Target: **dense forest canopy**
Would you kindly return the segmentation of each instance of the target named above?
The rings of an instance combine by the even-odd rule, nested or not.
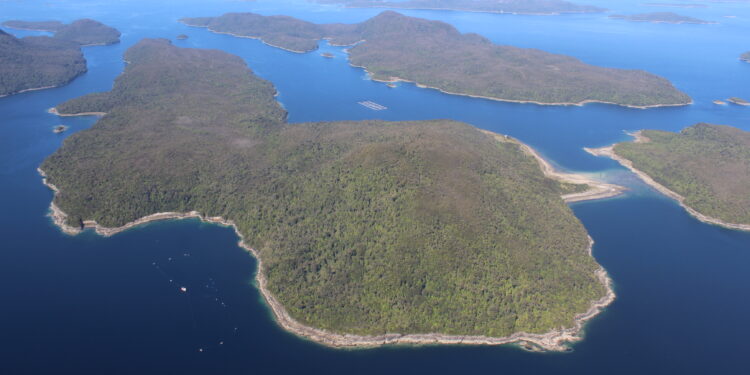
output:
[[[54,32],[54,37],[58,39],[74,42],[81,45],[104,45],[113,44],[119,42],[120,32],[114,28],[110,27],[92,19],[80,19],[68,24],[64,24],[58,21],[28,21],[14,20],[3,22],[3,26],[11,28],[39,30]]]
[[[548,104],[580,104],[593,101],[640,107],[689,104],[692,100],[686,94],[678,90],[667,80],[644,71],[606,68],[586,64],[572,57],[548,53],[543,51],[496,44],[477,34],[463,34],[447,23],[404,16],[392,11],[388,11],[359,24],[331,24],[319,25],[285,16],[265,16],[249,13],[231,13],[218,17],[189,18],[181,20],[189,25],[207,27],[213,31],[260,38],[268,44],[298,52],[316,50],[318,39],[329,38],[332,44],[347,45],[358,43],[349,49],[351,64],[365,68],[378,80],[403,79],[456,94],[478,96],[502,100]]]
[[[19,38],[0,30],[0,96],[7,95],[31,89],[51,87],[65,84],[86,71],[86,62],[77,44],[44,36]]]
[[[733,127],[707,124],[698,124],[687,128],[678,133],[650,130],[641,133],[650,141],[644,142],[627,142],[616,145],[614,151],[620,156],[631,161],[636,169],[643,171],[659,183],[685,198],[685,204],[702,214],[722,220],[729,223],[750,224],[750,133]]]
[[[450,121],[384,122],[380,121],[286,124],[286,113],[275,100],[273,85],[253,75],[241,58],[220,51],[177,48],[165,40],[145,40],[126,51],[127,67],[110,92],[89,95],[58,105],[60,113],[107,112],[93,127],[70,136],[41,166],[60,191],[54,200],[74,226],[90,218],[105,226],[119,226],[152,213],[198,211],[208,216],[220,216],[235,222],[246,243],[258,250],[268,288],[294,318],[305,324],[342,333],[439,333],[502,336],[519,331],[540,333],[572,324],[575,315],[588,309],[592,301],[604,295],[605,287],[595,278],[596,263],[589,253],[587,232],[559,196],[565,191],[559,182],[545,177],[536,161],[512,142],[502,142],[466,124]]]
[[[66,84],[87,70],[86,61],[80,49],[82,45],[101,45],[119,42],[120,32],[97,21],[86,19],[82,19],[66,25],[56,21],[7,21],[2,24],[7,27],[55,32],[54,37],[42,36],[26,37],[21,39],[0,30],[0,96],[9,95],[27,90],[54,87]]]

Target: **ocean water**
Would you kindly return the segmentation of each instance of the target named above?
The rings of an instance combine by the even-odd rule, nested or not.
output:
[[[405,83],[393,88],[369,80],[361,69],[348,66],[344,50],[321,43],[321,52],[333,52],[335,59],[322,58],[318,53],[296,54],[266,46],[258,41],[215,34],[175,22],[181,17],[217,15],[230,11],[253,11],[265,14],[287,14],[317,22],[358,22],[377,14],[378,10],[346,9],[297,1],[72,1],[0,0],[0,21],[95,18],[123,31],[122,44],[84,48],[90,71],[64,87],[0,98],[0,345],[0,374],[86,374],[421,373],[553,373],[665,374],[747,373],[750,302],[750,234],[702,224],[612,161],[587,155],[581,148],[600,146],[627,139],[626,131],[647,128],[677,130],[698,122],[729,124],[750,131],[750,108],[714,105],[710,101],[731,96],[750,98],[750,64],[740,62],[737,55],[750,49],[750,4],[709,2],[707,8],[657,8],[626,0],[597,2],[619,13],[667,10],[719,22],[713,25],[673,25],[634,23],[608,19],[606,15],[522,16],[412,10],[407,14],[449,22],[465,32],[476,32],[502,43],[568,54],[597,65],[646,70],[666,77],[696,100],[687,107],[641,110],[594,104],[581,107],[554,107],[507,103],[447,95]],[[62,235],[46,216],[52,193],[42,185],[36,167],[72,133],[91,127],[96,118],[57,118],[45,110],[67,99],[108,89],[123,67],[122,52],[144,37],[173,38],[181,32],[191,36],[178,46],[221,49],[242,56],[256,73],[276,85],[291,122],[369,119],[401,120],[451,118],[516,137],[533,146],[561,168],[588,173],[632,188],[624,197],[576,204],[572,208],[595,240],[594,255],[614,279],[617,301],[586,326],[585,339],[566,353],[529,353],[513,347],[449,346],[395,347],[361,350],[332,350],[291,335],[277,326],[253,284],[256,261],[238,246],[233,230],[192,220],[154,223],[105,239],[88,232],[74,237]],[[356,104],[366,99],[388,106],[388,111],[373,111]],[[51,131],[56,124],[70,125],[70,131],[57,135]],[[8,30],[20,36],[44,33]]]

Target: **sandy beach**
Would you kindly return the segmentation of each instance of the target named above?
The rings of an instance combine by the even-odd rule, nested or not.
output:
[[[661,193],[674,200],[688,212],[692,216],[702,222],[736,230],[750,231],[750,224],[746,224],[728,223],[716,218],[705,215],[692,208],[684,203],[685,199],[684,197],[653,180],[650,176],[634,167],[631,161],[616,154],[614,150],[614,145],[600,148],[584,148],[584,150],[596,156],[601,156],[608,157],[618,162],[638,176],[641,180]],[[638,143],[651,141],[648,138],[642,135],[642,130],[634,133],[628,134],[634,137],[634,142]]]

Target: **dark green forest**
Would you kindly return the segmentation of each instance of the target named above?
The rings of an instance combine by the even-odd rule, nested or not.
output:
[[[213,31],[260,38],[266,43],[299,52],[306,52],[316,49],[318,40],[328,37],[333,44],[346,45],[358,44],[348,49],[351,64],[365,68],[378,80],[404,79],[455,94],[480,96],[503,100],[535,102],[550,104],[581,103],[595,101],[639,107],[689,104],[690,97],[675,88],[668,80],[644,71],[607,68],[588,65],[575,58],[543,51],[496,44],[477,34],[463,34],[447,23],[404,16],[392,11],[387,11],[360,24],[334,24],[318,25],[286,16],[265,16],[249,13],[231,13],[218,17],[189,18],[180,20],[188,25],[207,27]]]
[[[631,142],[621,143],[615,146],[615,153],[633,162],[634,167],[649,175],[657,182],[686,198],[684,203],[703,214],[731,223],[750,224],[750,133],[733,127],[700,123],[687,128],[678,133],[650,130],[642,132],[651,141],[637,143]]]
[[[113,44],[119,42],[120,32],[113,28],[91,19],[80,19],[68,24],[64,24],[58,21],[32,21],[12,20],[3,22],[2,26],[12,28],[38,30],[54,32],[54,38],[72,42],[82,45],[104,45]]]
[[[57,86],[65,84],[86,71],[86,62],[78,44],[44,36],[36,37],[27,37],[19,39],[0,30],[0,96],[7,95],[30,89]]]
[[[40,36],[18,38],[0,30],[0,96],[12,94],[31,89],[54,87],[66,84],[78,76],[87,71],[86,61],[79,47],[86,45],[101,45],[119,42],[120,31],[90,19],[81,19],[67,25],[54,21],[29,22],[25,21],[6,21],[2,25],[15,28],[54,31],[54,37]]]
[[[606,292],[594,273],[598,266],[588,252],[588,233],[559,196],[565,189],[542,173],[536,161],[511,142],[504,143],[464,123],[445,120],[409,122],[372,121],[289,124],[270,83],[253,75],[241,58],[220,51],[176,48],[165,40],[145,40],[126,51],[127,67],[110,92],[93,94],[57,106],[60,113],[107,112],[93,127],[70,136],[41,166],[61,192],[54,200],[75,226],[90,218],[105,226],[118,226],[156,212],[196,210],[208,216],[220,216],[235,221],[247,244],[259,251],[269,288],[294,318],[305,324],[344,333],[368,334],[432,332],[502,336],[518,331],[543,332],[572,324],[573,318]]]

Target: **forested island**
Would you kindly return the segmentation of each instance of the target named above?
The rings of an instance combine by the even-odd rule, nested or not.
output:
[[[94,126],[70,136],[41,166],[47,184],[56,192],[52,208],[56,223],[69,233],[78,233],[82,227],[92,227],[107,236],[141,223],[160,219],[194,217],[233,226],[241,237],[241,244],[258,257],[257,284],[280,324],[291,331],[331,346],[346,346],[411,343],[500,344],[523,341],[546,349],[563,350],[565,342],[578,340],[582,324],[614,299],[606,274],[590,255],[591,240],[564,200],[577,200],[586,188],[552,171],[526,146],[512,139],[482,131],[463,123],[445,120],[404,122],[360,121],[289,124],[270,83],[253,75],[241,58],[221,51],[179,48],[164,40],[147,39],[128,49],[124,58],[130,62],[109,92],[92,94],[57,105],[59,114],[106,113]]]
[[[0,30],[0,97],[29,90],[49,88],[65,84],[86,71],[86,62],[78,44],[44,36],[19,38]]]
[[[687,16],[680,15],[672,12],[651,12],[653,13],[648,13],[625,15],[621,15],[617,14],[608,16],[611,18],[637,22],[665,23],[676,24],[711,24],[712,22]]]
[[[653,130],[647,130],[636,133],[636,141],[620,143],[606,148],[590,150],[594,154],[612,157],[641,176],[648,183],[667,195],[681,203],[692,215],[703,221],[735,229],[750,230],[750,133],[733,127],[700,123],[687,128],[678,133]]]
[[[97,21],[89,19],[79,19],[67,25],[57,21],[36,21],[38,22],[13,20],[4,22],[2,25],[6,27],[13,28],[54,32],[54,38],[67,41],[73,42],[83,46],[96,45],[107,45],[119,42],[120,32],[116,29],[103,24]]]
[[[251,13],[229,13],[219,17],[185,18],[180,21],[192,26],[205,27],[212,31],[243,37],[257,38],[270,45],[296,52],[307,52],[317,49],[318,40],[325,38],[335,45],[355,45],[348,49],[351,64],[366,69],[376,81],[410,81],[451,94],[472,96],[505,101],[554,105],[579,105],[596,102],[643,108],[690,104],[690,97],[678,90],[667,80],[644,71],[606,68],[586,64],[572,57],[548,53],[540,50],[497,45],[477,34],[462,34],[449,24],[405,16],[392,11],[386,11],[360,24],[316,24],[286,16],[264,16]]]
[[[55,87],[66,84],[87,70],[86,61],[81,50],[81,46],[111,44],[119,41],[119,31],[93,20],[83,19],[67,25],[54,21],[29,22],[25,21],[5,21],[2,26],[55,32],[54,37],[42,36],[34,36],[19,38],[0,30],[0,97],[21,92]]]
[[[561,0],[418,0],[396,1],[372,0],[318,0],[319,3],[327,3],[342,4],[348,7],[357,8],[376,8],[438,10],[464,11],[471,12],[502,13],[544,15],[570,13],[597,13],[607,10],[599,7],[587,5],[581,5]]]

